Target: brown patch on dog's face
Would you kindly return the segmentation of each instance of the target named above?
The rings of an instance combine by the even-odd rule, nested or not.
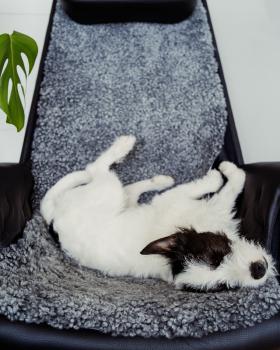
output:
[[[220,265],[226,255],[231,254],[231,242],[224,233],[216,233],[208,232],[198,233],[193,229],[181,228],[179,231],[167,237],[162,238],[152,242],[145,247],[140,253],[144,255],[153,254],[159,254],[168,258],[171,265],[173,274],[174,276],[184,270],[187,266],[187,261],[195,261],[206,264],[214,269]]]

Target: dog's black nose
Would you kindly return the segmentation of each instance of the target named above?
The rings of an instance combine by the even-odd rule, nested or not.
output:
[[[257,280],[262,278],[265,275],[267,267],[265,263],[265,262],[260,261],[256,261],[256,262],[251,263],[250,267],[250,271],[253,278]]]

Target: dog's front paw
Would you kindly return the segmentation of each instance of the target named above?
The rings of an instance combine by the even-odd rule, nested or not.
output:
[[[152,178],[152,182],[154,183],[158,190],[164,189],[170,187],[174,185],[175,181],[171,176],[159,175]]]
[[[244,184],[246,175],[244,170],[240,168],[239,168],[233,163],[227,161],[223,161],[219,166],[219,170],[230,180],[232,184],[235,184],[235,187],[238,189],[242,189],[242,188]]]
[[[219,166],[219,170],[227,177],[228,177],[233,173],[239,170],[240,170],[234,163],[227,161],[223,161]]]
[[[208,180],[210,184],[213,189],[214,192],[218,190],[223,184],[223,179],[221,174],[218,170],[214,169],[213,169],[209,171],[206,176],[207,178],[207,182]]]

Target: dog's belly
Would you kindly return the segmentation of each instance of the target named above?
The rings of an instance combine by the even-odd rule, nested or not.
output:
[[[92,235],[89,234],[90,230],[78,230],[67,227],[60,229],[58,233],[62,248],[72,257],[84,266],[102,271],[112,276],[119,276],[130,275],[136,277],[155,277],[167,280],[171,279],[170,275],[171,271],[169,266],[166,261],[162,256],[156,255],[145,256],[140,254],[141,250],[145,247],[146,243],[144,243],[142,239],[138,241],[136,237],[133,237],[133,231],[131,234],[132,238],[128,239],[114,231],[112,232],[111,228],[107,226],[102,229],[91,231]]]
[[[120,215],[110,215],[111,211],[100,212],[96,213],[89,211],[82,207],[76,208],[74,204],[66,207],[58,205],[56,214],[53,223],[54,229],[58,234],[61,245],[64,250],[81,264],[88,267],[100,270],[110,275],[114,276],[131,275],[137,277],[157,277],[168,281],[172,280],[171,271],[166,259],[160,256],[145,256],[140,254],[141,250],[149,243],[153,240],[162,237],[163,235],[156,235],[156,222],[155,214],[151,207],[145,206],[132,209],[128,209]]]

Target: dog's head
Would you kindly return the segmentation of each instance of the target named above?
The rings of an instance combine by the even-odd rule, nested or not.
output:
[[[152,254],[159,254],[167,258],[170,264],[174,279],[174,282],[177,288],[189,287],[200,290],[213,290],[220,289],[223,285],[228,288],[241,287],[254,287],[264,283],[267,277],[274,275],[274,269],[272,259],[260,246],[246,240],[238,237],[233,241],[228,238],[225,234],[220,232],[216,233],[208,232],[197,233],[194,229],[181,229],[181,230],[167,237],[162,238],[152,242],[145,247],[140,253],[145,255]]]

